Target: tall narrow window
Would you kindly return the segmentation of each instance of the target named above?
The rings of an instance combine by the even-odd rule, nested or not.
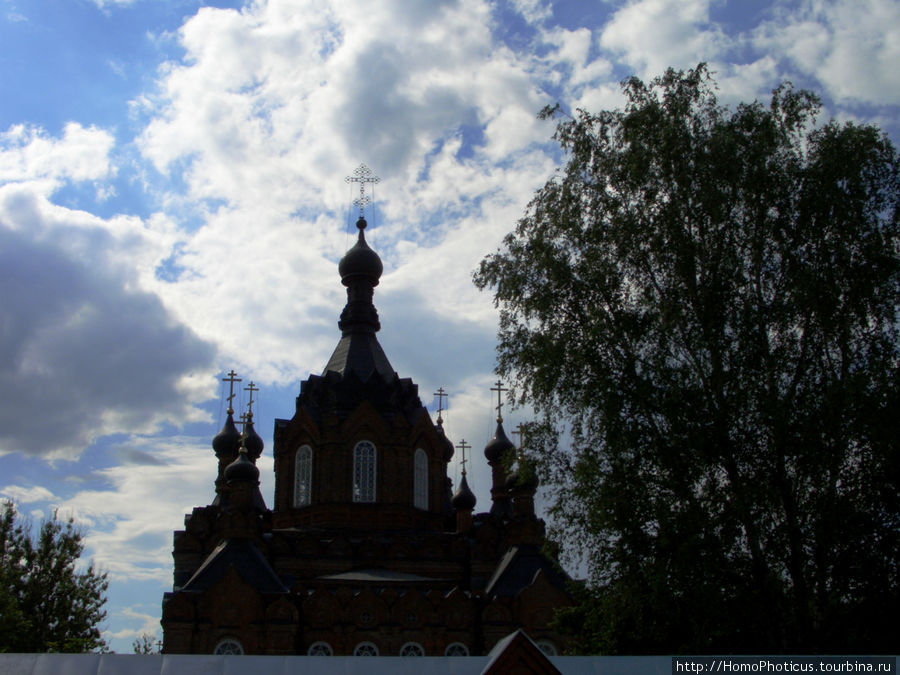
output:
[[[354,451],[353,478],[353,502],[374,502],[376,494],[376,448],[370,441],[362,441],[355,446]]]
[[[428,459],[425,451],[420,448],[415,451],[414,458],[414,506],[419,509],[428,510]]]
[[[312,450],[310,446],[304,445],[299,448],[295,457],[294,508],[310,505],[311,501],[312,456]]]

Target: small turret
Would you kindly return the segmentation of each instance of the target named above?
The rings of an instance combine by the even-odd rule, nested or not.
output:
[[[250,392],[250,397],[248,403],[248,412],[243,417],[244,421],[243,432],[241,435],[241,440],[247,452],[249,458],[254,464],[261,455],[264,447],[264,443],[262,439],[255,430],[253,423],[253,406],[254,402],[253,393],[259,390],[251,380],[249,387],[244,390]]]
[[[495,387],[491,387],[491,391],[496,391],[498,396],[497,414],[497,425],[494,436],[485,447],[484,453],[492,471],[492,486],[491,491],[492,501],[491,514],[498,516],[512,516],[512,510],[509,493],[507,487],[506,466],[510,459],[510,454],[515,452],[515,446],[506,435],[502,422],[502,392],[508,391],[498,379]]]
[[[235,424],[233,416],[234,412],[232,405],[234,397],[234,383],[242,381],[232,369],[222,381],[229,383],[228,407],[226,411],[226,419],[221,431],[212,439],[212,446],[218,461],[217,477],[215,481],[216,491],[216,497],[213,503],[218,504],[225,485],[224,472],[225,468],[237,458],[242,437]]]
[[[472,517],[472,513],[477,502],[477,498],[468,486],[466,478],[465,460],[465,451],[469,446],[463,438],[458,446],[461,448],[462,464],[460,485],[451,502],[453,507],[456,512],[456,518],[457,532],[462,533],[471,530],[473,522]]]

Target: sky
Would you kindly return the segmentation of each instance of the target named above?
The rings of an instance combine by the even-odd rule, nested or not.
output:
[[[301,380],[321,372],[340,336],[336,324],[345,299],[336,264],[355,239],[354,188],[344,180],[363,162],[377,175],[366,236],[386,266],[374,298],[383,325],[378,337],[399,376],[412,377],[434,418],[439,386],[450,392],[444,425],[451,440],[474,445],[468,476],[482,510],[489,508],[489,471],[481,451],[493,432],[497,313],[490,294],[474,288],[471,274],[521,217],[532,195],[565,160],[551,140],[554,125],[535,116],[547,104],[598,111],[623,105],[619,82],[633,74],[649,80],[671,66],[683,70],[708,61],[724,104],[762,99],[784,79],[822,95],[823,117],[877,124],[897,143],[900,135],[900,6],[898,0],[500,0],[230,0],[0,0],[0,378],[7,397],[0,409],[0,493],[36,522],[57,510],[85,528],[86,558],[110,575],[104,635],[116,652],[127,652],[140,633],[159,634],[160,600],[172,582],[172,531],[183,526],[183,515],[213,499],[216,460],[209,443],[224,421],[223,374],[232,369],[259,388],[254,418],[267,446],[260,461],[263,497],[272,505],[272,419],[291,417]],[[507,431],[527,420],[527,410],[504,409]],[[458,481],[458,452],[449,474]]]

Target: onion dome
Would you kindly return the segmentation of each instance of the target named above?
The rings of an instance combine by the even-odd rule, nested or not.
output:
[[[439,415],[436,426],[436,430],[438,434],[440,442],[444,444],[444,461],[449,462],[455,454],[455,449],[452,442],[446,437],[442,424],[442,420]]]
[[[531,492],[537,489],[539,482],[533,466],[526,460],[520,457],[517,467],[509,476],[506,481],[505,485],[508,490],[522,490]]]
[[[458,511],[473,511],[477,501],[476,497],[469,487],[466,480],[465,474],[463,474],[457,491],[454,495],[451,501],[453,507]]]
[[[259,458],[262,453],[264,445],[263,440],[254,429],[252,413],[248,413],[244,427],[243,433],[240,437],[244,448],[246,448],[249,459],[254,462]]]
[[[500,461],[507,452],[516,450],[514,444],[508,439],[502,426],[502,422],[498,421],[494,437],[489,441],[484,450],[484,454],[490,464]]]
[[[339,263],[339,272],[344,285],[349,286],[353,277],[364,277],[374,286],[378,285],[383,269],[382,261],[376,252],[368,246],[364,236],[364,230],[368,223],[361,216],[355,224],[359,230],[358,242],[343,256]]]
[[[224,471],[224,476],[227,482],[244,482],[256,484],[259,479],[259,470],[249,458],[245,447],[242,447],[236,460],[227,466]]]
[[[535,469],[530,463],[526,462],[521,466],[517,472],[518,480],[518,484],[520,488],[530,491],[535,491],[539,485],[539,481]]]
[[[241,434],[237,429],[233,419],[233,415],[230,409],[222,429],[214,438],[212,442],[212,446],[217,456],[222,457],[231,456],[238,451],[241,443]]]

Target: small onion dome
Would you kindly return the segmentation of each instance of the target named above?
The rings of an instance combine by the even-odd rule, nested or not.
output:
[[[377,253],[368,246],[364,236],[364,230],[367,224],[364,218],[359,218],[356,224],[359,229],[359,235],[357,243],[343,256],[339,263],[339,271],[343,285],[348,286],[352,277],[367,277],[373,286],[377,285],[383,270],[383,264]]]
[[[474,494],[470,489],[467,483],[465,475],[463,475],[458,489],[452,498],[451,503],[454,508],[459,511],[473,511],[477,500]]]
[[[212,441],[212,446],[217,456],[229,456],[238,451],[241,441],[241,434],[236,427],[231,413],[229,413],[221,430]]]
[[[455,451],[453,444],[446,436],[441,423],[440,422],[435,426],[440,440],[444,446],[444,461],[449,462],[454,455]]]
[[[259,458],[262,453],[264,445],[263,439],[259,436],[254,427],[251,414],[247,418],[241,438],[243,445],[246,449],[250,460],[255,462]]]
[[[229,464],[224,471],[225,480],[230,483],[234,481],[252,483],[256,484],[259,479],[259,470],[248,457],[246,449],[242,447],[236,460]]]
[[[490,464],[499,461],[508,451],[515,450],[514,444],[510,441],[506,435],[501,422],[498,421],[494,437],[489,441],[484,450],[484,454]]]
[[[537,474],[532,465],[526,463],[517,473],[520,488],[530,491],[536,490],[539,484]]]
[[[535,471],[532,465],[526,461],[520,459],[517,467],[507,479],[505,485],[508,490],[518,490],[533,491],[537,489],[539,482]]]

